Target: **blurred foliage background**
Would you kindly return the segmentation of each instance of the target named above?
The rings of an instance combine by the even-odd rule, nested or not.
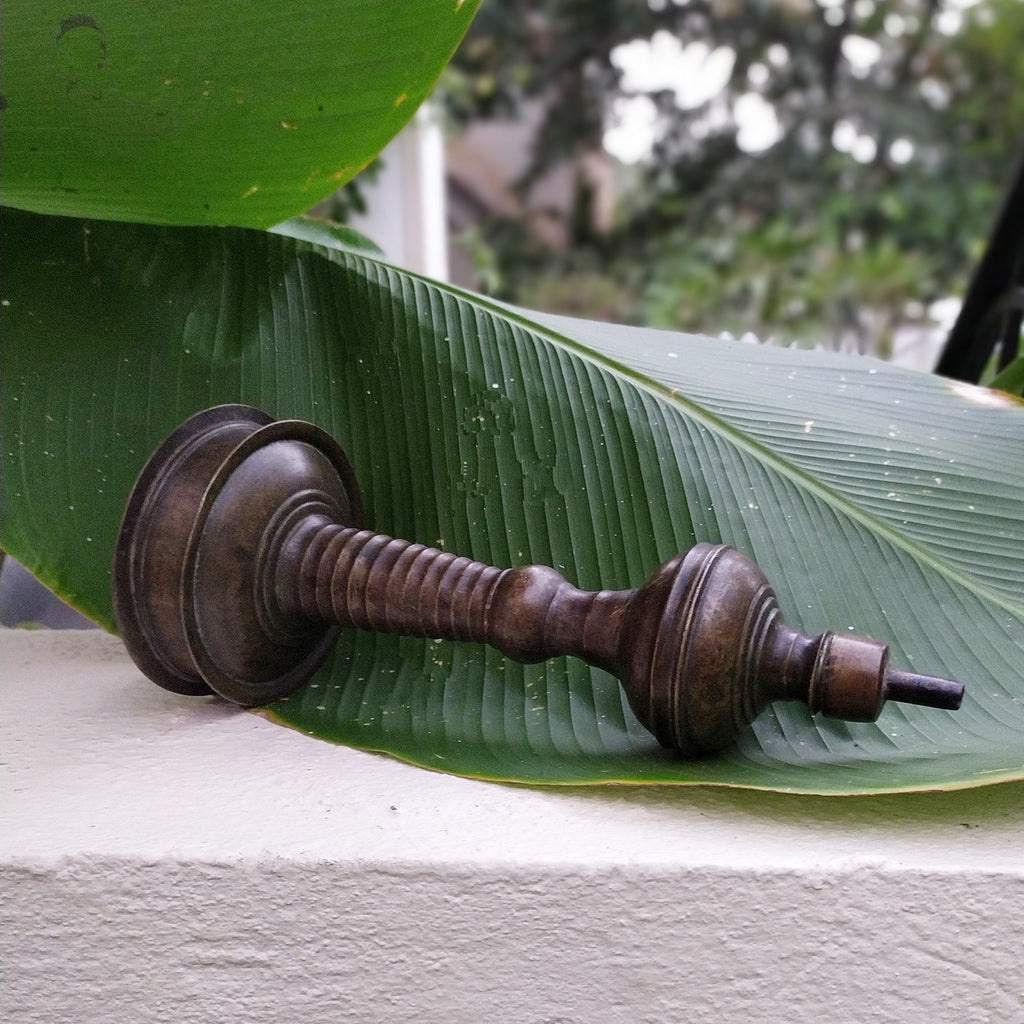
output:
[[[478,286],[527,307],[667,328],[793,340],[889,355],[898,333],[931,327],[942,299],[963,294],[1016,163],[1024,130],[1024,2],[1010,0],[486,0],[443,79],[442,102],[453,132],[465,132],[484,121],[530,115],[535,123],[523,172],[513,184],[525,214],[491,213],[463,237],[477,264]],[[573,197],[562,209],[537,209],[535,184],[549,174],[570,169]],[[537,216],[558,222],[558,245],[532,228]]]

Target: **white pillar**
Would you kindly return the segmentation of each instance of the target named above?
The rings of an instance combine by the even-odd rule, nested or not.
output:
[[[442,132],[436,115],[428,103],[421,107],[412,121],[381,153],[382,167],[377,179],[363,187],[368,208],[367,213],[350,217],[350,225],[380,246],[392,263],[437,280],[448,281],[448,250],[445,165]]]

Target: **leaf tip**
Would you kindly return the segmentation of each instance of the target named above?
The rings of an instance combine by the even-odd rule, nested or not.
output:
[[[956,396],[977,405],[994,408],[1015,408],[1021,406],[1021,401],[1008,393],[956,380],[949,380],[945,383],[949,391]]]

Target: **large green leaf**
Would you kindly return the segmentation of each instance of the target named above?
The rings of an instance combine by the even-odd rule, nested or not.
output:
[[[162,223],[271,225],[308,208],[356,174],[410,118],[442,70],[472,18],[480,0],[258,0],[220,0],[199,5],[181,0],[150,4],[119,0],[96,0],[82,9],[43,5],[30,0],[7,0],[4,6],[3,75],[3,202],[34,211]]]
[[[778,704],[721,759],[687,763],[662,752],[629,714],[614,679],[571,658],[522,667],[480,647],[349,632],[329,665],[307,687],[272,709],[276,717],[312,733],[459,773],[533,781],[657,780],[723,783],[814,792],[849,792],[971,785],[1024,776],[1024,408],[1006,396],[861,359],[769,348],[519,313],[416,277],[359,254],[272,234],[235,230],[150,228],[9,214],[4,217],[4,545],[98,620],[110,625],[109,565],[122,504],[148,452],[185,416],[215,402],[240,401],[321,423],[347,446],[364,488],[370,520],[378,529],[504,564],[547,561],[587,588],[636,586],[662,560],[697,540],[728,541],[754,557],[772,578],[789,621],[815,633],[830,626],[892,640],[899,665],[967,681],[967,699],[958,714],[891,705],[875,726],[812,719],[800,705]]]

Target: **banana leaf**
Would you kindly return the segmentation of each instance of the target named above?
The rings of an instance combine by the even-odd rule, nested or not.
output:
[[[570,658],[524,667],[481,647],[348,631],[315,679],[263,713],[311,734],[463,775],[538,783],[654,782],[711,783],[813,793],[856,793],[964,787],[1024,777],[1024,406],[1007,395],[855,357],[775,348],[526,313],[404,272],[323,232],[151,227],[7,212],[0,223],[7,268],[3,283],[3,546],[93,619],[113,629],[109,571],[120,515],[135,476],[163,436],[194,411],[222,402],[242,402],[321,424],[344,444],[360,478],[370,522],[376,529],[501,564],[548,563],[585,588],[638,586],[660,562],[697,541],[727,541],[755,559],[772,580],[787,620],[809,632],[849,630],[889,641],[898,666],[964,680],[968,693],[959,713],[890,705],[874,725],[814,719],[800,704],[776,704],[720,758],[686,762],[661,749],[633,718],[613,677]]]
[[[24,0],[7,0],[4,6],[3,77],[3,203],[47,213],[178,224],[235,224],[268,227],[311,207],[363,169],[412,116],[433,85],[471,21],[480,0],[332,0],[225,0],[199,5],[179,0],[157,4],[94,0],[83,13]]]

